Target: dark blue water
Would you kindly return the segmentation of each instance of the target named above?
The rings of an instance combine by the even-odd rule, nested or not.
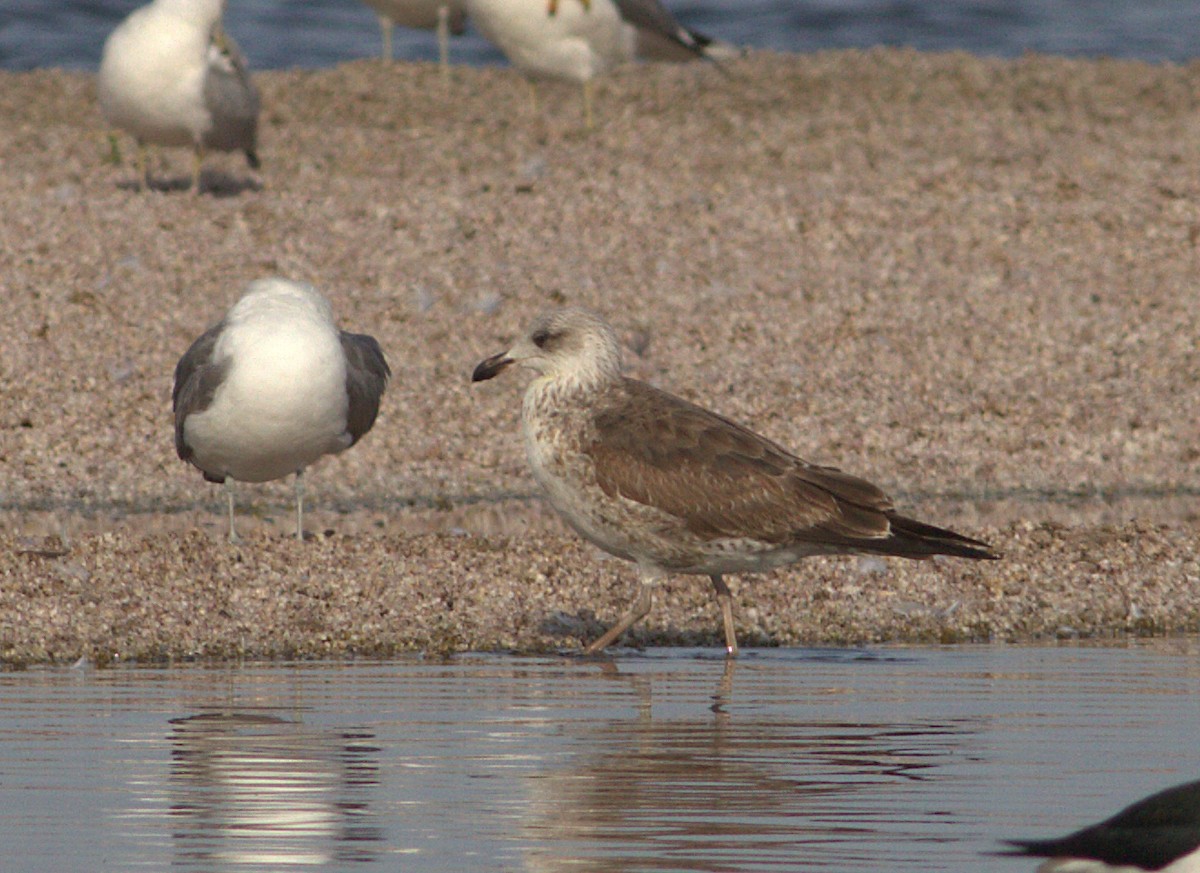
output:
[[[749,46],[791,52],[884,45],[939,51],[958,49],[985,55],[1014,56],[1028,51],[1079,56],[1109,56],[1183,62],[1200,54],[1200,2],[1189,0],[665,0],[683,23],[713,36]],[[227,27],[242,44],[255,68],[322,67],[379,53],[379,35],[374,13],[359,0],[229,0]],[[143,0],[1,0],[0,5],[0,68],[19,70],[50,66],[94,70],[107,32]],[[477,34],[470,32],[452,43],[452,58],[456,63],[479,64],[502,63],[502,57]],[[397,57],[426,60],[437,57],[432,33],[399,30],[395,50]]]

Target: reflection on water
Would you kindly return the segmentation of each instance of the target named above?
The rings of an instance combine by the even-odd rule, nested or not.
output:
[[[526,855],[529,871],[574,871],[585,861],[602,870],[689,870],[781,868],[803,858],[808,864],[833,863],[855,856],[857,843],[878,840],[875,831],[884,826],[915,862],[924,857],[919,845],[955,826],[954,817],[940,818],[932,835],[928,821],[899,812],[906,798],[920,795],[905,789],[905,781],[923,779],[922,771],[951,761],[966,733],[955,725],[871,725],[727,724],[711,730],[699,725],[666,721],[640,724],[630,732],[609,724],[578,736],[580,746],[607,749],[603,754],[581,755],[577,764],[542,775],[535,783],[529,819],[523,831],[535,846]]]
[[[445,662],[327,663],[91,671],[43,670],[0,675],[0,840],[4,870],[244,870],[584,871],[1032,871],[1027,859],[994,857],[1004,839],[1055,836],[1105,816],[1129,799],[1200,775],[1200,643],[1190,640],[1115,648],[1062,647],[751,651],[733,664],[698,651],[660,650],[606,660],[472,656]]]
[[[645,675],[623,676],[612,663],[601,668],[608,679],[624,679],[638,699],[637,718],[631,722],[575,723],[571,734],[578,752],[567,766],[551,769],[536,779],[524,832],[534,846],[525,854],[526,868],[532,871],[579,870],[581,863],[602,870],[684,870],[745,869],[747,857],[763,868],[794,864],[799,857],[811,863],[842,858],[871,826],[887,822],[916,843],[926,836],[920,822],[905,821],[894,808],[907,783],[926,779],[925,771],[950,762],[969,741],[972,725],[960,723],[801,723],[785,718],[742,720],[731,715],[738,662],[727,661],[715,686],[709,715],[702,718],[654,718],[652,681]]]
[[[177,860],[212,869],[247,869],[373,860],[382,836],[372,821],[368,801],[376,780],[378,747],[368,744],[371,733],[348,731],[317,731],[275,716],[242,713],[208,714],[172,719],[172,765],[168,782],[171,822]]]

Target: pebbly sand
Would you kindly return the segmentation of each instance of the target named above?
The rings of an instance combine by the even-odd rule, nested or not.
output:
[[[90,75],[52,71],[0,76],[0,595],[0,662],[314,656],[572,647],[597,635],[634,596],[634,569],[580,542],[537,500],[517,429],[523,373],[472,387],[469,371],[550,303],[591,304],[619,325],[632,373],[748,424],[813,461],[839,466],[881,484],[907,513],[987,539],[1005,555],[1000,563],[821,558],[761,577],[733,577],[739,633],[746,645],[1112,637],[1200,631],[1200,289],[1200,68],[1031,56],[1013,61],[881,50],[793,56],[760,53],[720,71],[705,65],[632,67],[598,84],[596,131],[582,131],[578,89],[544,85],[537,110],[512,70],[457,68],[447,89],[434,66],[361,62],[329,70],[258,73],[264,104],[260,175],[234,154],[209,157],[203,197],[182,192],[191,164],[186,151],[159,152],[157,171],[167,190],[133,191],[132,143],[104,131]],[[308,543],[291,540],[291,481],[239,488],[240,546],[225,543],[222,493],[174,456],[169,387],[176,358],[256,278],[274,273],[314,283],[332,299],[342,326],[378,337],[396,374],[374,431],[358,446],[309,470]],[[634,643],[719,645],[719,617],[704,578],[672,577]]]

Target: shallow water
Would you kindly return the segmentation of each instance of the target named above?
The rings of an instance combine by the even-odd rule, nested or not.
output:
[[[1060,0],[905,0],[666,0],[666,4],[684,25],[718,38],[751,47],[796,52],[889,45],[936,51],[959,50],[1012,57],[1027,52],[1182,61],[1195,57],[1200,40],[1200,5],[1172,0],[1107,0],[1101,3],[1065,3]],[[358,0],[230,0],[226,17],[229,30],[243,46],[254,69],[328,66],[355,58],[377,56],[379,35],[373,10]],[[95,70],[104,39],[123,17],[147,0],[5,0],[6,16],[0,16],[0,68],[17,69],[52,66]],[[466,35],[452,41],[454,63],[491,64],[503,62],[500,54],[469,27]],[[393,38],[397,58],[429,60],[436,58],[436,41],[430,32],[399,29]]]
[[[1030,861],[992,856],[1004,838],[1055,834],[1103,817],[1153,790],[1200,776],[1200,642],[1189,640],[1117,648],[1007,647],[757,650],[730,664],[708,651],[657,650],[605,660],[471,656],[445,662],[408,661],[207,667],[33,670],[0,675],[0,843],[3,870],[267,870],[292,868],[485,871],[504,870],[1032,870]]]

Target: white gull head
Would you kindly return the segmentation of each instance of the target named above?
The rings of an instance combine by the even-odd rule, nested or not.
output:
[[[620,344],[613,329],[598,314],[587,308],[572,306],[551,310],[537,317],[529,331],[508,350],[488,358],[476,367],[471,380],[478,382],[493,378],[510,365],[517,364],[532,370],[543,380],[548,380],[561,387],[594,388],[618,380],[623,369]]]

